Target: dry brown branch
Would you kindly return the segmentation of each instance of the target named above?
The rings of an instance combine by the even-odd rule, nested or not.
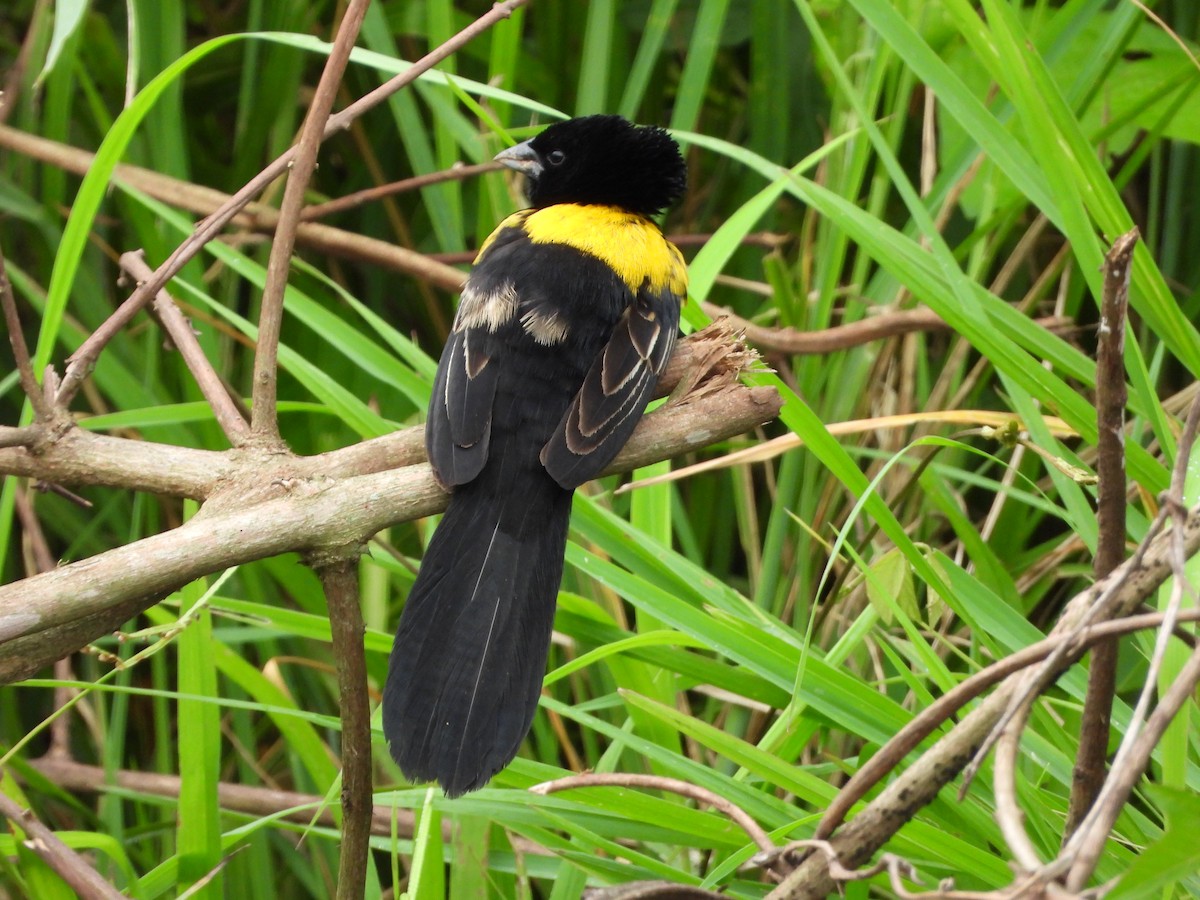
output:
[[[43,421],[51,419],[53,415],[52,408],[46,399],[37,381],[23,333],[10,282],[8,278],[5,259],[0,247],[0,302],[21,386],[31,404],[37,419]]]
[[[1083,648],[1101,640],[1142,630],[1161,627],[1167,619],[1166,613],[1148,613],[1091,626],[1078,634],[1048,638],[1014,653],[975,673],[925,707],[899,732],[895,735],[855,772],[828,807],[815,833],[817,839],[828,838],[842,822],[850,809],[940,725],[989,688],[1011,675],[1043,660],[1061,647],[1074,643]],[[1200,610],[1189,610],[1179,615],[1179,621],[1200,621]]]
[[[233,446],[242,446],[249,434],[249,426],[237,405],[233,401],[224,383],[205,355],[190,325],[166,289],[155,294],[153,308],[159,321],[180,354],[213,412],[215,419]],[[132,251],[121,255],[119,262],[121,268],[139,282],[152,275],[141,251]]]
[[[329,561],[310,560],[322,582],[326,594],[339,691],[342,744],[342,813],[337,900],[357,900],[364,895],[373,807],[370,714],[363,636],[365,632],[359,601],[358,550],[354,548]]]
[[[154,273],[153,277],[140,284],[100,328],[96,330],[70,358],[57,397],[58,406],[66,406],[74,395],[102,349],[153,297],[173,277],[211,240],[217,235],[248,202],[287,170],[297,150],[294,146],[279,157],[243,187],[215,212],[197,225],[193,232]],[[412,82],[419,76],[517,8],[525,4],[528,0],[504,0],[467,27],[398,75],[328,119],[324,131],[324,139],[341,131],[357,118]]]
[[[40,426],[21,426],[23,427],[0,426],[0,449],[17,447],[24,448],[30,447],[45,437],[45,429]]]
[[[561,791],[590,787],[632,787],[669,792],[706,804],[727,816],[744,830],[761,851],[770,852],[776,849],[774,841],[748,813],[727,799],[704,788],[678,779],[655,775],[630,773],[589,773],[584,775],[570,776],[535,785],[529,788],[530,793],[545,795]]]
[[[1200,682],[1200,647],[1193,652],[1165,693],[1142,731],[1130,745],[1119,766],[1114,765],[1093,806],[1094,816],[1090,815],[1082,822],[1078,833],[1088,832],[1087,839],[1081,843],[1067,876],[1067,889],[1079,890],[1091,876],[1112,827],[1135,784],[1140,780],[1154,750],[1166,729],[1183,704],[1189,700]]]
[[[264,478],[342,477],[375,473],[424,461],[423,428],[415,426],[312,457],[299,457],[287,461],[249,449],[210,451],[98,434],[72,427],[47,442],[45,429],[34,426],[15,430],[0,425],[0,474],[27,477],[54,483],[103,486],[204,500],[217,491],[228,490],[235,475],[255,459]],[[725,347],[716,364],[729,368],[732,359],[728,330],[714,326],[680,340],[658,387],[659,397],[673,392],[685,374],[698,370],[717,348]],[[36,453],[26,449],[37,443]]]
[[[458,290],[465,276],[458,270],[438,261],[434,255],[427,256],[382,240],[317,223],[300,223],[296,235],[298,244],[323,253],[397,271],[449,291]],[[232,196],[217,190],[183,181],[135,165],[121,164],[114,169],[113,182],[133,188],[181,209],[205,216],[213,215],[233,200]],[[61,169],[81,175],[85,174],[94,160],[93,153],[0,125],[0,146]],[[271,234],[280,218],[277,210],[261,203],[247,202],[229,223]]]
[[[3,82],[0,86],[0,123],[5,122],[15,109],[33,52],[40,46],[45,25],[44,18],[52,13],[50,0],[39,0],[30,17],[30,23],[15,59],[7,66]]]
[[[296,232],[307,187],[315,169],[319,150],[343,73],[347,65],[369,4],[369,0],[349,0],[289,162],[287,181],[269,257],[261,302],[254,367],[251,431],[254,438],[267,446],[278,449],[282,447],[277,418],[277,357],[283,317],[283,300],[290,270]]]
[[[1139,235],[1136,228],[1116,240],[1106,256],[1097,354],[1096,399],[1098,422],[1097,462],[1097,517],[1099,538],[1092,572],[1097,579],[1105,577],[1124,559],[1126,535],[1126,481],[1124,427],[1127,398],[1124,361],[1125,327],[1133,254]],[[1091,806],[1104,780],[1113,700],[1115,694],[1119,644],[1115,639],[1099,643],[1093,650],[1082,717],[1078,757],[1075,764],[1064,839],[1071,835]]]
[[[803,331],[788,327],[764,327],[734,315],[724,308],[710,303],[703,303],[702,308],[712,317],[729,317],[751,342],[765,350],[798,355],[811,355],[832,353],[874,341],[919,332],[934,332],[949,331],[950,327],[934,312],[926,308],[890,311],[845,324],[814,331]],[[1053,333],[1077,327],[1074,321],[1065,317],[1050,316],[1035,321]]]
[[[1112,827],[1134,784],[1145,768],[1161,733],[1179,708],[1174,694],[1177,687],[1191,680],[1190,692],[1200,677],[1194,667],[1198,650],[1193,648],[1192,658],[1161,699],[1149,722],[1144,718],[1158,686],[1159,674],[1166,655],[1166,645],[1180,615],[1185,583],[1195,595],[1195,588],[1187,582],[1186,563],[1189,555],[1182,541],[1182,528],[1186,514],[1183,502],[1188,465],[1200,425],[1200,398],[1199,394],[1193,402],[1179,445],[1170,487],[1164,500],[1163,509],[1173,522],[1169,537],[1173,553],[1174,578],[1163,624],[1148,666],[1144,685],[1113,763],[1111,775],[1101,786],[1094,804],[1066,845],[1060,858],[1071,866],[1066,879],[1067,887],[1081,887],[1091,875]],[[1157,732],[1148,745],[1145,739],[1148,732]],[[1142,722],[1146,722],[1146,733],[1142,732]]]
[[[181,488],[174,459],[188,463],[187,488],[209,499],[199,514],[179,528],[0,588],[0,681],[15,680],[109,632],[163,596],[202,575],[286,551],[335,551],[358,546],[384,527],[441,511],[446,499],[425,464],[347,476],[312,463],[320,457],[303,460],[242,450],[214,453],[85,435],[75,430],[55,446],[55,471],[91,481],[88,461],[98,444],[137,445],[145,458],[160,454],[156,471],[134,473],[112,454],[106,459],[109,472],[119,466],[121,476]],[[708,445],[775,418],[780,401],[774,390],[733,384],[665,406],[645,419],[610,471],[623,471]],[[20,469],[39,478],[44,459],[19,449],[0,451],[0,472]],[[327,455],[336,462],[378,465],[361,446]],[[89,451],[66,461],[60,451],[72,445]],[[398,442],[412,448],[413,439],[402,433]]]
[[[28,761],[30,766],[63,790],[79,793],[125,792],[174,800],[179,797],[181,781],[179,776],[150,772],[126,770],[107,771],[102,767],[81,763],[68,758],[43,757]],[[314,824],[327,827],[337,827],[336,816],[322,795],[308,794],[271,788],[220,782],[217,788],[219,805],[223,810],[255,817],[273,816],[282,813],[285,820],[303,826]],[[371,835],[390,838],[394,830],[401,839],[412,838],[415,827],[415,815],[411,810],[380,804],[371,809]],[[514,847],[521,853],[545,855],[550,851],[536,843],[513,835]],[[449,821],[443,823],[443,836],[446,841],[453,839]]]
[[[863,864],[912,816],[936,797],[939,791],[962,771],[1007,709],[1020,688],[1024,673],[1009,679],[908,768],[838,832],[831,841],[844,865],[853,868]],[[1091,610],[1102,609],[1107,620],[1131,613],[1172,573],[1176,551],[1172,535],[1157,535],[1108,577],[1072,598],[1050,636],[1074,633]],[[772,900],[823,899],[837,888],[823,856],[810,855],[769,895]],[[1200,505],[1188,510],[1178,534],[1184,554],[1192,556],[1200,549]]]
[[[107,883],[91,865],[59,839],[54,832],[38,819],[32,810],[24,809],[0,790],[0,815],[10,820],[12,827],[26,834],[25,845],[35,853],[74,890],[82,900],[120,900],[125,896]]]
[[[502,169],[502,163],[488,162],[473,165],[457,164],[448,169],[405,179],[356,192],[322,203],[308,206],[301,211],[301,222],[307,222],[332,215],[389,197],[448,181],[462,180]]]

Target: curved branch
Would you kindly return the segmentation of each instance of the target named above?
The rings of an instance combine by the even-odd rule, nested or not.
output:
[[[1022,686],[1022,674],[1008,679],[842,828],[830,841],[845,866],[853,868],[861,865],[967,766],[977,749],[999,721]],[[1173,533],[1162,534],[1104,579],[1071,599],[1051,636],[1074,633],[1089,609],[1103,608],[1105,620],[1127,615],[1171,575],[1174,560]],[[825,857],[813,854],[804,860],[769,896],[770,900],[822,899],[837,889]],[[1200,551],[1200,505],[1189,510],[1178,536],[1188,557]],[[1076,649],[1063,660],[1065,666],[1079,657],[1083,649]]]
[[[168,448],[172,453],[226,464],[225,473],[215,479],[209,474],[205,487],[212,493],[200,513],[178,528],[0,588],[0,683],[26,678],[45,665],[118,628],[121,623],[193,579],[235,565],[290,551],[332,551],[355,547],[383,528],[443,510],[448,496],[437,486],[427,463],[351,476],[313,472],[305,476],[262,465],[263,456],[237,452],[211,453]],[[781,402],[775,390],[733,384],[665,406],[645,418],[609,471],[621,472],[696,449],[743,432],[776,417]],[[363,461],[361,446],[343,452],[348,460]],[[75,432],[63,440],[100,438]],[[218,481],[224,489],[210,491]]]
[[[424,461],[423,427],[411,427],[312,457],[293,458],[249,448],[220,451],[203,450],[93,433],[75,427],[55,438],[36,425],[21,430],[0,427],[0,474],[33,478],[59,484],[103,486],[204,500],[226,487],[235,476],[253,462],[262,483],[287,479],[363,475]],[[745,364],[745,357],[730,345],[728,328],[712,327],[681,340],[658,386],[658,397],[674,391],[682,379],[715,364],[732,374]]]

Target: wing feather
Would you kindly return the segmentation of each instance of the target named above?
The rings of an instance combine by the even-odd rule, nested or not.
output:
[[[471,481],[479,474],[487,460],[492,418],[492,411],[500,367],[491,363],[489,335],[483,329],[467,328],[451,333],[443,350],[435,380],[426,429],[426,446],[430,463],[443,486],[451,487]]]
[[[581,386],[555,432],[541,452],[541,461],[551,476],[564,488],[573,488],[597,476],[621,449],[634,429],[673,350],[678,325],[679,298],[666,292],[659,296],[643,289],[622,315],[607,343],[590,368]]]

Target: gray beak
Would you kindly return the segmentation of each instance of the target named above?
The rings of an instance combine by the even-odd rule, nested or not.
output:
[[[507,167],[522,173],[532,179],[536,179],[541,175],[543,168],[540,158],[537,153],[530,145],[530,140],[503,150],[493,158]]]

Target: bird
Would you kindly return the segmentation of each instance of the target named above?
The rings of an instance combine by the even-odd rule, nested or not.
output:
[[[382,701],[382,725],[391,755],[408,781],[437,782],[449,798],[480,788],[516,756],[535,715],[547,661],[574,489],[599,475],[627,442],[672,354],[687,289],[686,261],[653,220],[685,192],[687,167],[675,140],[660,127],[634,124],[618,115],[592,115],[553,123],[526,142],[501,151],[494,159],[524,175],[529,206],[503,220],[481,246],[469,274],[435,376],[425,429],[426,452],[435,477],[451,498],[430,540],[399,620]]]

